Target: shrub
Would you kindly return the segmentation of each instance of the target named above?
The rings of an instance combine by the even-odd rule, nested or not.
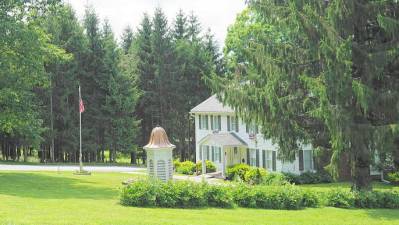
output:
[[[194,174],[195,170],[195,166],[196,166],[193,162],[189,161],[183,161],[185,162],[181,162],[179,166],[176,168],[176,172],[183,174],[190,175]]]
[[[314,207],[318,205],[318,196],[310,192],[306,192],[297,187],[290,185],[285,185],[284,187],[272,186],[252,186],[241,184],[234,188],[233,194],[235,201],[239,206],[244,207],[254,208],[277,209],[297,209],[305,207]]]
[[[355,194],[352,192],[348,190],[339,189],[335,189],[328,192],[327,191],[326,198],[326,205],[329,206],[341,208],[349,208],[354,207],[355,203]]]
[[[175,159],[173,162],[174,169],[177,170],[178,167],[180,167],[181,163],[179,159]]]
[[[255,184],[259,184],[263,183],[265,178],[267,174],[266,170],[262,168],[252,167],[244,174],[244,181],[248,183],[253,185]]]
[[[355,192],[355,207],[360,208],[399,208],[399,193],[394,191],[363,191],[361,192]]]
[[[234,207],[234,201],[233,196],[229,187],[222,186],[218,185],[204,185],[205,191],[205,197],[209,206],[215,207],[230,208]]]
[[[331,183],[333,180],[330,174],[329,174],[325,171],[320,171],[316,172],[305,172],[299,175],[290,173],[283,173],[285,177],[285,178],[289,183],[296,184],[308,184],[327,183]]]
[[[247,172],[249,171],[251,167],[249,165],[245,164],[237,164],[233,166],[232,166],[227,169],[227,179],[232,180],[240,180],[244,181],[245,179],[245,177],[244,177],[246,173]]]
[[[399,184],[399,171],[396,172],[388,173],[388,180],[394,184]]]
[[[267,173],[266,176],[265,176],[262,184],[267,185],[284,185],[289,183],[284,175],[285,174],[275,172],[273,173]]]
[[[123,188],[121,192],[121,204],[123,205],[140,206],[156,206],[157,193],[159,193],[160,188],[158,187],[160,183],[156,181],[149,182],[140,180],[141,181],[136,181]]]
[[[206,160],[206,172],[209,173],[216,172],[216,168],[215,164],[212,161]],[[198,161],[196,165],[197,170],[201,175],[202,171],[202,161]]]

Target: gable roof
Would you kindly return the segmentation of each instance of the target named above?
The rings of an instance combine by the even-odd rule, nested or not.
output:
[[[222,146],[247,146],[247,143],[239,137],[239,136],[232,132],[228,133],[217,133],[209,134],[200,140],[199,143],[208,142],[216,143]]]
[[[213,95],[207,99],[192,109],[191,110],[190,112],[193,113],[210,112],[221,113],[219,112],[230,113],[234,113],[235,111],[230,107],[226,105],[223,105],[223,103],[217,99],[216,95]]]

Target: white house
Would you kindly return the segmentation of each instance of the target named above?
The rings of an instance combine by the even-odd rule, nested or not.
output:
[[[277,158],[278,152],[277,146],[273,144],[271,140],[265,138],[258,131],[258,127],[254,125],[247,125],[241,119],[236,117],[234,110],[228,106],[224,105],[217,99],[216,95],[213,95],[192,109],[190,112],[195,118],[196,159],[198,162],[204,158],[214,162],[217,167],[217,171],[221,171],[224,175],[227,167],[235,164],[244,163],[248,164],[252,166],[262,167],[269,171],[288,172],[299,174],[305,171],[313,171],[313,158],[311,146],[305,146],[297,155],[296,159],[292,162],[284,162]]]

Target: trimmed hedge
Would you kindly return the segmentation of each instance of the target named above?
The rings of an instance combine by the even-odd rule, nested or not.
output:
[[[340,189],[334,189],[330,191],[318,193],[289,184],[281,186],[265,186],[259,185],[253,186],[241,183],[236,185],[227,186],[215,185],[210,185],[206,183],[198,183],[186,181],[172,182],[165,183],[154,179],[149,180],[143,179],[134,182],[122,188],[120,201],[122,205],[131,206],[180,208],[214,207],[229,208],[236,206],[251,208],[278,209],[299,209],[307,207],[328,206],[342,208],[399,208],[399,191],[382,191],[352,192],[348,190]]]
[[[283,188],[275,186],[251,186],[243,184],[236,186],[232,186],[210,185],[206,183],[197,183],[185,181],[164,183],[156,180],[138,180],[123,188],[121,192],[121,205],[134,206],[180,208],[190,208],[205,207],[209,206],[213,207],[230,208],[236,205],[243,207],[278,209],[297,209],[305,207],[315,207],[318,203],[317,196],[313,193],[307,192],[299,188],[292,185],[288,185]]]
[[[234,202],[229,188],[224,186],[212,186],[205,183],[197,183],[186,181],[175,182],[171,181],[166,183],[154,179],[146,180],[142,179],[134,182],[122,188],[120,201],[122,205],[131,206],[157,207],[178,208],[194,208],[210,206],[217,207],[229,208],[234,206]]]

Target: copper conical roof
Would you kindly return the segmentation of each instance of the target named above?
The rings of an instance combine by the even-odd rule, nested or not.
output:
[[[171,144],[168,139],[168,137],[165,130],[161,127],[158,126],[154,128],[153,129],[150,136],[149,143],[143,148],[152,148],[150,149],[159,148],[175,148],[175,145]]]

